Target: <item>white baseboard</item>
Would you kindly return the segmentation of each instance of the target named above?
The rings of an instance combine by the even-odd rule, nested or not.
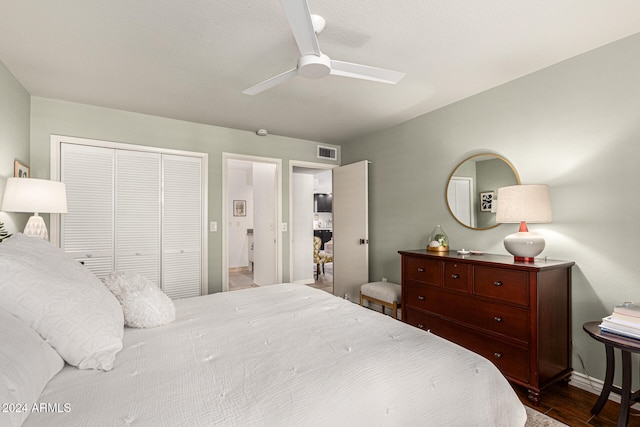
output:
[[[571,375],[569,384],[576,387],[581,389],[592,393],[597,396],[599,396],[602,390],[604,384],[602,380],[590,377],[584,374],[574,371]],[[620,403],[621,399],[617,393],[610,393],[609,399],[615,402]],[[635,409],[640,410],[640,403],[636,403],[631,407]],[[595,405],[595,399],[594,402]]]

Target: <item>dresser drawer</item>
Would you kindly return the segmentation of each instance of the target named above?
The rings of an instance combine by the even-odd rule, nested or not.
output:
[[[409,280],[436,286],[442,286],[443,265],[443,261],[414,257],[405,257],[404,273],[404,277]]]
[[[523,271],[496,268],[479,266],[475,266],[473,275],[474,279],[474,294],[483,296],[513,303],[525,306],[529,306],[529,297],[528,274]]]
[[[491,332],[509,337],[526,343],[529,338],[529,331],[528,310],[498,303],[484,302],[480,303],[470,295],[458,294],[443,291],[427,286],[412,285],[407,287],[407,306],[429,312],[437,315],[481,328]]]
[[[428,330],[439,336],[477,353],[494,363],[503,374],[517,380],[527,383],[529,380],[528,349],[506,343],[498,339],[492,338],[457,325],[436,316],[408,309],[406,322],[421,329]]]
[[[445,262],[444,265],[444,287],[448,289],[461,290],[459,291],[470,292],[471,287],[470,274],[471,265],[465,263]]]

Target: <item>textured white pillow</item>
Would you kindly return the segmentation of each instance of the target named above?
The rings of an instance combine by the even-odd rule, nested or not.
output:
[[[0,402],[3,406],[0,412],[0,425],[15,427],[20,426],[28,416],[33,404],[36,403],[44,387],[54,375],[62,369],[64,362],[57,352],[48,345],[35,331],[22,321],[5,310],[0,309],[0,336],[2,340],[0,347]]]
[[[125,272],[114,272],[104,280],[105,284],[121,303],[124,315],[125,326],[137,328],[150,328],[166,324],[175,320],[175,307],[173,301],[166,295],[152,282],[142,275]]]
[[[0,243],[0,306],[29,325],[57,351],[67,363],[83,369],[94,369],[111,370],[117,353],[121,350],[124,327],[123,314],[120,304],[99,279],[83,266],[45,240],[17,234]]]

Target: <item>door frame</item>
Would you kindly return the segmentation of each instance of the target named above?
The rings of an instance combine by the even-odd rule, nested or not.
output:
[[[282,159],[223,152],[222,155],[222,248],[222,291],[225,292],[229,291],[229,217],[228,213],[230,208],[228,198],[228,160],[237,160],[260,163],[274,164],[276,167],[276,187],[275,191],[276,217],[276,224],[277,228],[276,237],[276,245],[277,249],[276,258],[276,279],[278,284],[282,282],[282,192]]]
[[[293,220],[293,188],[292,184],[293,180],[294,167],[301,167],[310,169],[325,170],[330,170],[340,166],[339,165],[295,160],[290,160],[289,163],[289,236],[289,278],[293,277]]]

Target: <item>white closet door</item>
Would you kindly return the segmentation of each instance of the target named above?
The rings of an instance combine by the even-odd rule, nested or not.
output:
[[[163,196],[162,219],[163,238],[162,243],[163,266],[162,273],[162,287],[164,292],[172,298],[179,298],[201,295],[201,268],[202,228],[201,159],[194,157],[162,155],[162,174]]]
[[[61,216],[61,248],[81,262],[101,279],[114,270],[113,252],[114,248],[113,236],[114,218],[114,149],[62,143],[61,148],[61,181],[66,184],[67,191],[68,213]]]
[[[116,203],[115,216],[115,270],[141,274],[160,287],[160,205],[161,155],[157,153],[152,153],[122,150],[116,150],[116,190],[115,197]]]

